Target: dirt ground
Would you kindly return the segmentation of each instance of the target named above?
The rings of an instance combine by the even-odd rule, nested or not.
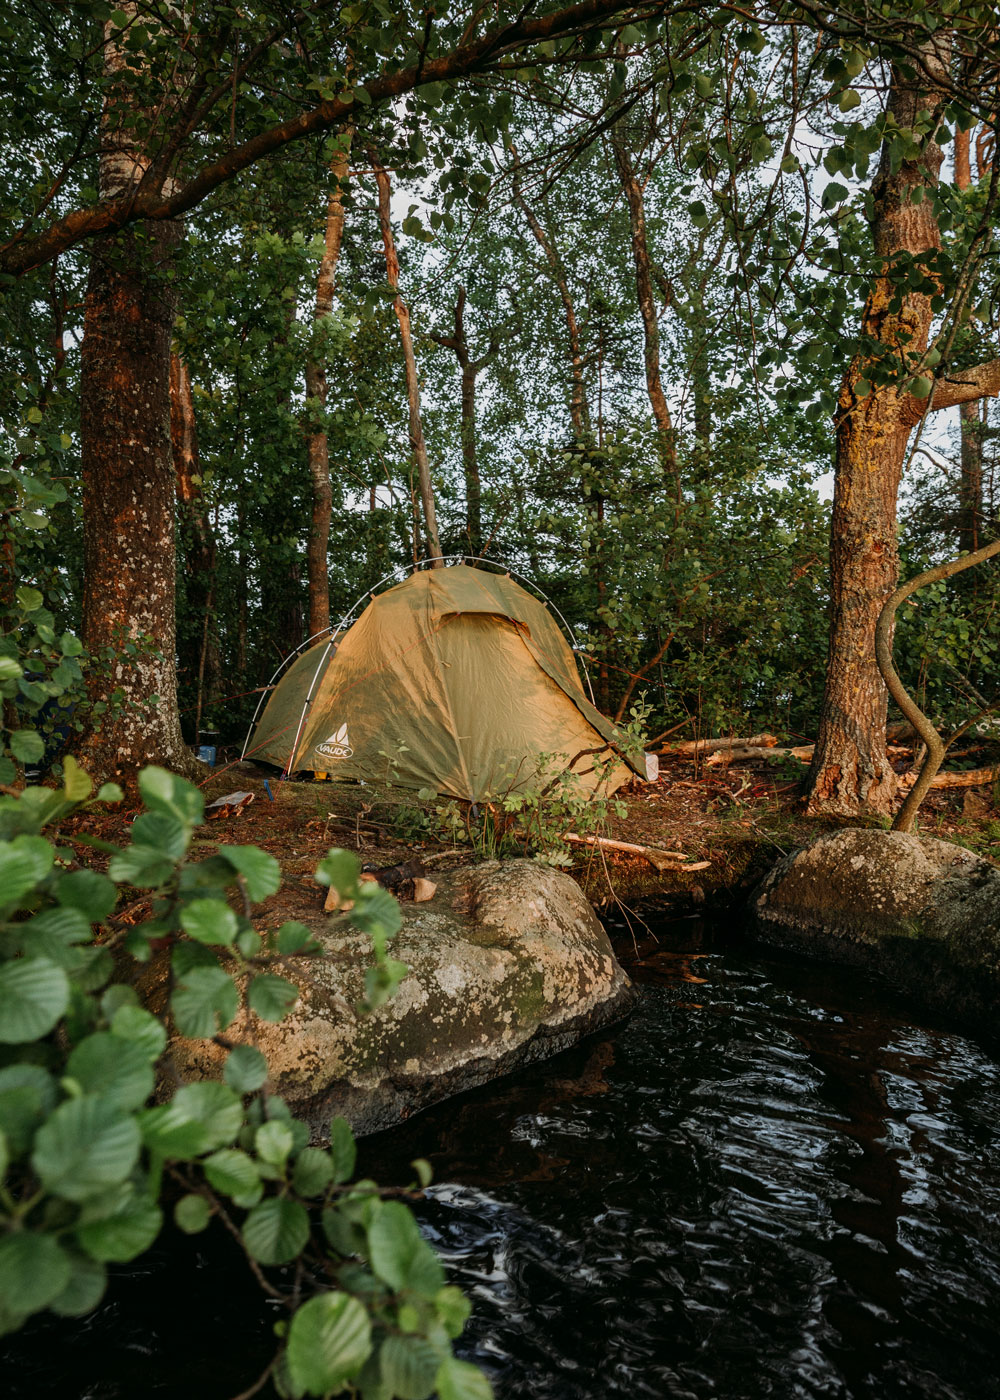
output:
[[[690,758],[666,757],[656,783],[637,783],[620,793],[628,808],[625,818],[611,817],[600,833],[614,840],[684,852],[690,862],[709,863],[698,872],[660,871],[640,855],[580,848],[571,870],[595,905],[655,899],[656,905],[679,912],[701,906],[720,908],[735,906],[778,858],[834,824],[804,818],[795,773],[765,761],[709,769]],[[254,795],[236,816],[227,815],[203,829],[198,842],[207,855],[216,842],[257,845],[275,855],[283,868],[283,888],[262,910],[263,924],[315,912],[324,895],[312,876],[318,862],[332,845],[355,851],[365,866],[379,868],[419,858],[429,874],[483,858],[483,851],[445,836],[430,804],[407,791],[327,782],[282,781],[249,763],[208,772],[202,784],[208,802],[238,791]],[[954,841],[1000,861],[1000,814],[991,788],[933,792],[921,812],[920,833]],[[80,816],[63,833],[71,839],[78,831],[126,845],[130,813],[107,809]],[[509,842],[502,853],[518,854],[516,842]]]

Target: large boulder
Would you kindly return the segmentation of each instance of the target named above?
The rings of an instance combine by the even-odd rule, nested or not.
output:
[[[779,861],[751,898],[751,913],[756,933],[774,944],[876,969],[928,1003],[993,1032],[1000,995],[1000,869],[975,854],[942,840],[877,830],[849,829],[826,835]]]
[[[369,938],[317,914],[312,924],[326,955],[304,962],[297,976],[303,996],[291,1014],[276,1026],[245,1018],[227,1029],[227,1040],[251,1040],[267,1055],[272,1071],[271,1086],[321,1138],[334,1114],[346,1116],[357,1133],[378,1132],[432,1103],[571,1046],[584,1035],[620,1017],[631,1007],[634,994],[589,903],[569,876],[529,860],[489,863],[440,877],[436,896],[427,904],[403,904],[403,926],[390,951],[411,969],[392,1000],[374,1013],[362,1015],[355,1009],[364,996],[364,969],[372,963]],[[175,1046],[175,1057],[184,1076],[218,1076],[223,1053],[210,1042],[182,1041]]]

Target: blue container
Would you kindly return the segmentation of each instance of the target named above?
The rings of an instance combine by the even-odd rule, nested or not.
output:
[[[214,766],[216,761],[216,747],[211,745],[202,745],[197,747],[196,752],[196,758],[210,766]]]

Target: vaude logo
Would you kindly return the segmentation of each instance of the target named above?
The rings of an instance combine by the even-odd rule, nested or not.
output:
[[[316,746],[316,751],[330,758],[347,758],[354,754],[349,742],[347,723],[344,723],[338,731]]]

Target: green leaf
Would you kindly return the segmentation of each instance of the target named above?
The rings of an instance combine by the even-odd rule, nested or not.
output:
[[[260,1178],[256,1165],[247,1154],[237,1149],[221,1149],[205,1159],[202,1164],[208,1182],[215,1190],[228,1197],[245,1197],[260,1188]]]
[[[182,1231],[188,1234],[200,1233],[208,1226],[211,1216],[209,1204],[203,1196],[195,1194],[187,1194],[177,1202],[174,1211],[175,1222]]]
[[[329,1152],[315,1147],[306,1147],[299,1154],[294,1163],[292,1182],[295,1190],[299,1195],[308,1198],[321,1196],[333,1178],[333,1166]]]
[[[266,1082],[268,1075],[268,1063],[266,1058],[257,1048],[247,1045],[237,1045],[232,1049],[227,1058],[223,1073],[226,1083],[241,1095],[253,1092],[261,1087]]]
[[[238,928],[238,921],[235,912],[224,902],[217,899],[195,899],[181,910],[180,923],[190,937],[203,944],[229,946],[235,938]]]
[[[122,1182],[128,1177],[137,1162],[140,1146],[140,1130],[135,1120],[120,1109],[96,1096],[87,1096],[62,1102],[38,1131],[30,1161],[41,1182],[50,1192],[67,1200],[81,1202]]]
[[[368,1230],[370,1260],[373,1271],[396,1292],[409,1288],[428,1297],[434,1297],[445,1282],[443,1267],[431,1248],[421,1236],[413,1215],[402,1202],[385,1202],[377,1213]]]
[[[339,1115],[332,1119],[330,1127],[330,1150],[334,1174],[333,1180],[339,1184],[346,1182],[352,1177],[355,1169],[357,1150],[355,1139],[348,1121]]]
[[[35,1129],[52,1110],[58,1098],[58,1090],[54,1078],[40,1066],[29,1064],[15,1064],[0,1070],[0,1129],[4,1132],[10,1153],[16,1159],[30,1148]]]
[[[841,92],[838,99],[838,106],[843,113],[854,109],[861,105],[861,98],[859,92],[849,88]]]
[[[224,846],[219,848],[218,855],[232,866],[244,879],[249,898],[255,902],[262,901],[279,890],[281,882],[280,864],[273,856],[253,846]]]
[[[70,1255],[72,1273],[67,1287],[49,1304],[50,1310],[61,1316],[70,1317],[84,1316],[95,1309],[103,1297],[107,1282],[107,1273],[104,1265],[84,1254],[74,1253]]]
[[[21,937],[23,950],[27,956],[47,956],[62,965],[61,956],[70,945],[91,942],[91,922],[79,909],[59,907],[48,909],[17,927]]]
[[[44,756],[45,748],[43,738],[34,729],[23,729],[10,732],[8,736],[8,745],[15,758],[23,764],[37,762]]]
[[[266,1265],[286,1264],[299,1255],[309,1239],[309,1216],[300,1202],[270,1196],[250,1211],[243,1226],[243,1240],[248,1251],[257,1262]]]
[[[103,1263],[115,1262],[122,1263],[132,1260],[150,1248],[162,1228],[163,1218],[161,1209],[145,1195],[131,1192],[116,1200],[108,1209],[102,1202],[100,1208],[87,1213],[82,1223],[77,1227],[76,1237],[80,1245],[91,1258]]]
[[[289,981],[273,974],[265,973],[256,977],[250,982],[247,993],[248,1006],[262,1019],[271,1022],[280,1022],[300,997],[299,987]]]
[[[441,1359],[438,1350],[424,1338],[413,1336],[391,1336],[383,1342],[379,1355],[381,1373],[392,1394],[400,1400],[428,1400],[434,1390]]]
[[[278,951],[284,954],[293,954],[307,948],[318,948],[313,932],[305,925],[295,920],[287,921],[278,929],[276,938]]]
[[[26,613],[32,613],[42,608],[44,601],[43,594],[37,589],[27,586],[21,586],[16,591],[16,599],[21,609]],[[40,421],[40,416],[34,421]]]
[[[75,1047],[67,1062],[67,1073],[88,1093],[98,1094],[109,1103],[126,1110],[140,1107],[151,1094],[154,1086],[153,1070],[142,1045],[113,1033],[101,1031],[88,1036]]]
[[[155,1062],[164,1051],[167,1040],[166,1029],[156,1017],[142,1007],[126,1005],[120,1007],[115,1011],[111,1021],[111,1029],[115,1036],[138,1045],[148,1061]]]
[[[63,761],[63,784],[66,800],[73,802],[83,801],[90,796],[93,786],[91,778],[77,763],[71,755],[67,755]]]
[[[919,399],[924,399],[928,398],[933,388],[933,379],[926,376],[915,376],[909,383],[908,388],[910,393],[915,397]]]
[[[287,1360],[291,1378],[296,1386],[314,1396],[323,1396],[340,1390],[346,1381],[355,1376],[372,1351],[371,1322],[363,1305],[355,1298],[339,1291],[313,1296],[296,1311],[289,1326]]]
[[[0,1239],[0,1316],[22,1319],[50,1305],[69,1284],[72,1273],[70,1259],[53,1237],[26,1230],[19,1230]]]
[[[154,846],[133,845],[113,856],[109,863],[108,872],[113,880],[134,885],[139,888],[155,888],[167,882],[174,873],[175,862],[163,854]]]
[[[352,899],[356,896],[359,884],[360,862],[355,854],[338,848],[332,848],[318,866],[316,872],[316,879],[320,884],[333,887],[339,895],[341,902]]]
[[[433,1172],[430,1164],[425,1158],[416,1159],[410,1164],[416,1173],[421,1188],[425,1188],[430,1185],[433,1178]]]
[[[166,1159],[187,1160],[230,1144],[238,1133],[243,1120],[243,1106],[237,1095],[225,1085],[208,1080],[181,1086],[169,1104],[145,1110],[140,1116],[143,1139],[148,1147]]]
[[[113,911],[117,898],[117,892],[113,882],[103,875],[91,870],[79,870],[62,875],[55,894],[61,906],[77,909],[92,923],[101,922]]]
[[[159,811],[175,817],[187,826],[194,826],[202,821],[204,809],[204,797],[198,788],[184,779],[159,767],[151,766],[142,770],[138,780],[140,791],[146,805],[150,810]]]
[[[279,1120],[273,1120],[264,1123],[257,1128],[254,1140],[255,1149],[259,1158],[270,1165],[281,1168],[287,1160],[293,1148],[293,1137],[291,1129],[287,1124]]]
[[[176,863],[187,851],[189,840],[188,828],[174,816],[161,812],[147,812],[139,816],[131,826],[131,842],[133,846],[152,847]]]
[[[207,1038],[227,1028],[239,1008],[239,993],[230,976],[220,967],[196,967],[185,973],[171,997],[171,1009],[179,1034],[188,1038]]]
[[[66,972],[47,958],[28,958],[0,965],[0,1043],[24,1043],[38,1039],[53,1029],[68,1008],[70,988]]]
[[[460,1335],[471,1312],[471,1303],[459,1288],[452,1285],[445,1285],[435,1296],[434,1303],[438,1317],[449,1336],[455,1339]]]
[[[18,680],[23,674],[23,670],[21,666],[14,658],[6,656],[0,656],[0,682]]]
[[[109,782],[102,784],[97,794],[97,800],[104,802],[120,802],[124,800],[124,793],[119,784]]]
[[[399,904],[389,892],[373,882],[365,882],[359,888],[354,909],[351,914],[351,922],[372,936],[379,934],[386,938],[393,937],[402,925],[402,914]]]
[[[493,1390],[487,1377],[476,1367],[466,1362],[450,1357],[443,1362],[437,1374],[436,1383],[439,1400],[493,1400]]]
[[[48,841],[38,836],[20,835],[0,846],[0,906],[10,907],[18,904],[22,898],[47,876],[53,865],[54,849]]]

